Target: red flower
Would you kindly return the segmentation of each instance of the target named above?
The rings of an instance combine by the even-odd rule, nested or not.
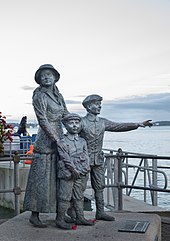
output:
[[[90,221],[94,223],[98,220],[95,219],[91,219],[88,221]]]
[[[13,128],[12,124],[8,124],[7,127],[8,128],[9,128],[13,130]]]
[[[72,228],[72,230],[77,230],[77,225],[73,225]]]
[[[6,116],[4,116],[0,115],[0,143],[3,144],[4,142],[5,141],[9,139],[12,143],[13,140],[11,136],[13,131],[13,128],[11,124],[7,124],[6,121]],[[1,112],[0,112],[1,115],[3,113]]]

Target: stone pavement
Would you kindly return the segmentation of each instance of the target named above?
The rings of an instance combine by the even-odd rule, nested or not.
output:
[[[120,213],[116,212],[113,213],[109,212],[111,214],[115,216],[116,220],[111,222],[101,221],[97,221],[94,226],[78,226],[76,230],[62,230],[56,227],[55,222],[55,214],[41,214],[41,219],[47,223],[48,227],[43,229],[36,228],[31,225],[28,220],[31,212],[25,212],[17,216],[0,225],[0,241],[57,241],[88,241],[86,240],[95,241],[126,241],[124,240],[133,241],[161,241],[161,220],[159,216],[154,214],[149,214],[125,212]],[[150,225],[145,233],[119,232],[119,228],[123,226],[127,220],[142,221],[149,221]],[[85,212],[85,216],[90,219],[94,219],[94,212]]]
[[[156,214],[160,216],[161,218],[161,229],[162,231],[161,230],[162,236],[161,234],[162,238],[162,241],[170,241],[170,212],[166,212],[168,211],[164,212],[157,212]]]
[[[162,234],[162,241],[170,241],[170,222],[168,223],[167,223],[163,221],[161,226]]]

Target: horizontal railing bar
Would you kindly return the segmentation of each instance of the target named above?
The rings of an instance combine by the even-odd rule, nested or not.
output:
[[[4,158],[0,158],[0,162],[4,162],[11,161],[14,159],[11,157],[2,157]]]
[[[15,191],[12,189],[3,189],[5,190],[0,190],[0,193],[10,193]]]
[[[157,168],[168,169],[170,169],[170,167],[166,166],[157,166]]]
[[[5,157],[7,158],[3,158],[1,159],[0,157],[0,162],[4,162],[13,161],[13,157],[7,157],[9,158]],[[19,156],[20,158],[20,160],[27,160],[32,159],[34,158],[30,155],[31,156],[25,155],[27,156]]]
[[[14,192],[14,189],[7,189],[1,190],[0,188],[0,193],[10,193]],[[22,189],[19,191],[24,192],[25,192],[25,189]]]
[[[110,187],[125,188],[139,189],[144,190],[158,191],[161,192],[170,192],[170,189],[155,188],[143,187],[139,186],[135,186],[129,185],[120,184],[118,185],[105,185],[104,187],[110,188]]]
[[[166,160],[170,160],[170,157],[166,156],[156,156],[142,155],[128,155],[124,154],[120,156],[121,155],[117,156],[119,155],[105,154],[107,153],[103,154],[106,156],[104,157],[115,158],[141,158],[154,159],[152,160],[157,159],[155,160],[161,159]]]
[[[128,154],[137,155],[142,156],[140,155],[144,156],[142,155],[147,156],[145,155],[149,156],[153,156],[156,157],[157,155],[145,153],[142,153],[130,152],[122,150],[122,153],[127,155]],[[119,151],[117,150],[110,149],[104,148],[101,149],[104,151],[110,151],[110,153],[113,152],[117,153]]]

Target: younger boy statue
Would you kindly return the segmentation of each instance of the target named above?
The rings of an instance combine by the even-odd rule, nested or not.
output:
[[[72,113],[68,113],[62,120],[62,122],[66,128],[67,132],[64,136],[65,147],[58,145],[58,150],[60,158],[57,164],[58,165],[57,169],[58,187],[58,209],[57,213],[56,224],[59,228],[64,229],[70,229],[73,227],[69,223],[65,222],[66,218],[65,214],[67,211],[71,201],[75,211],[76,215],[76,219],[75,223],[79,225],[93,225],[94,223],[84,218],[83,208],[84,204],[84,198],[83,194],[86,188],[90,170],[88,153],[87,152],[87,148],[86,141],[82,138],[77,135],[81,129],[81,119],[79,115]]]

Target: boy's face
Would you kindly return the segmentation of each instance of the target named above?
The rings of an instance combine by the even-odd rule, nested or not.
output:
[[[65,127],[69,133],[74,134],[78,134],[80,132],[81,126],[80,121],[78,120],[69,120],[69,122],[68,120],[66,124],[65,122]]]
[[[101,101],[95,101],[91,102],[88,106],[88,112],[93,114],[96,115],[100,114],[101,108]]]

